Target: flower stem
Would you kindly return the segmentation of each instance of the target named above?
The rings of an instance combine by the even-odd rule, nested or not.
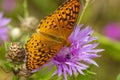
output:
[[[82,12],[80,17],[78,21],[78,26],[81,22],[83,17],[88,5],[91,0],[86,0],[86,2]]]
[[[23,4],[24,12],[24,18],[27,18],[29,14],[27,8],[27,0],[24,0]]]
[[[8,48],[7,42],[4,42],[4,45],[6,52]]]

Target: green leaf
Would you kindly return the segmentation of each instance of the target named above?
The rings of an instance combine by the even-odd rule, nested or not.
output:
[[[77,78],[76,76],[74,80],[91,80],[91,79],[96,73],[91,71],[93,67],[93,65],[89,65],[91,66],[86,70],[83,71],[85,75],[83,75],[79,73],[77,76]]]
[[[12,78],[12,80],[19,80],[16,78],[18,77],[14,75]]]
[[[5,59],[5,54],[7,51],[9,44],[9,42],[4,42],[4,45],[0,46],[0,59],[3,60]]]
[[[58,75],[57,74],[52,77],[47,80],[64,80],[64,77],[61,75],[59,78]]]
[[[47,15],[54,11],[58,6],[57,5],[55,2],[55,0],[54,1],[48,0],[31,0],[34,2],[32,3],[36,3],[35,4],[41,11],[42,12]]]
[[[100,43],[100,48],[101,46],[104,50],[105,49],[104,53],[107,54],[113,58],[114,60],[119,61],[120,61],[120,42],[118,42],[114,40],[112,40],[98,33],[95,33],[96,37],[97,36]]]
[[[0,59],[0,68],[4,70],[5,72],[9,72],[13,69],[13,65],[12,64],[7,62],[7,61]]]
[[[86,75],[79,74],[76,79],[77,80],[90,80],[93,75],[92,75],[88,73],[84,74]]]
[[[54,72],[56,67],[54,67],[53,69],[50,70],[48,70],[49,69],[49,66],[47,66],[38,71],[38,72],[35,73],[31,77],[34,78],[35,80],[57,80],[57,79],[53,79],[53,78],[55,78],[55,76],[51,77],[51,75],[53,74],[54,71]],[[51,79],[52,78],[52,79]]]
[[[118,75],[116,80],[120,80],[120,74]]]

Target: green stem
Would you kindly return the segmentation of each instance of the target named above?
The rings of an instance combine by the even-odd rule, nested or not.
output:
[[[4,42],[5,51],[9,50],[8,49],[8,47],[7,42]]]
[[[86,0],[86,2],[82,12],[80,17],[78,21],[78,26],[81,22],[83,17],[88,5],[91,0]]]
[[[93,34],[99,37],[99,41],[102,45],[106,46],[104,45],[107,45],[112,48],[116,50],[120,51],[120,42],[118,41],[113,40],[102,35],[96,32]]]
[[[24,18],[27,18],[29,14],[27,8],[27,0],[24,0],[23,4],[24,12]]]
[[[20,80],[29,80],[29,78],[24,77],[20,77]]]

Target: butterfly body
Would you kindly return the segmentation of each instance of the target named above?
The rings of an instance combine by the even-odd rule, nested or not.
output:
[[[32,37],[28,40],[26,44],[27,58],[27,64],[26,64],[28,69],[32,71],[33,70],[38,68],[47,62],[51,60],[50,59],[54,57],[63,46],[67,44],[67,39],[69,35],[70,35],[74,28],[75,24],[79,11],[80,6],[80,2],[77,0],[69,0],[61,6],[52,14],[46,17],[42,20],[41,21],[36,31],[36,33],[33,33]]]

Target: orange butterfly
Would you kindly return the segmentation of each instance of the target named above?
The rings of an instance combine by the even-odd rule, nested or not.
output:
[[[32,71],[33,70],[38,68],[47,62],[50,61],[51,57],[52,59],[64,45],[67,45],[67,39],[69,35],[70,35],[74,28],[75,24],[80,8],[80,2],[77,0],[69,0],[66,2],[61,6],[52,14],[46,17],[40,22],[39,26],[36,31],[36,33],[33,33],[32,37],[28,40],[26,44],[27,56],[27,63],[26,65],[28,69]]]

